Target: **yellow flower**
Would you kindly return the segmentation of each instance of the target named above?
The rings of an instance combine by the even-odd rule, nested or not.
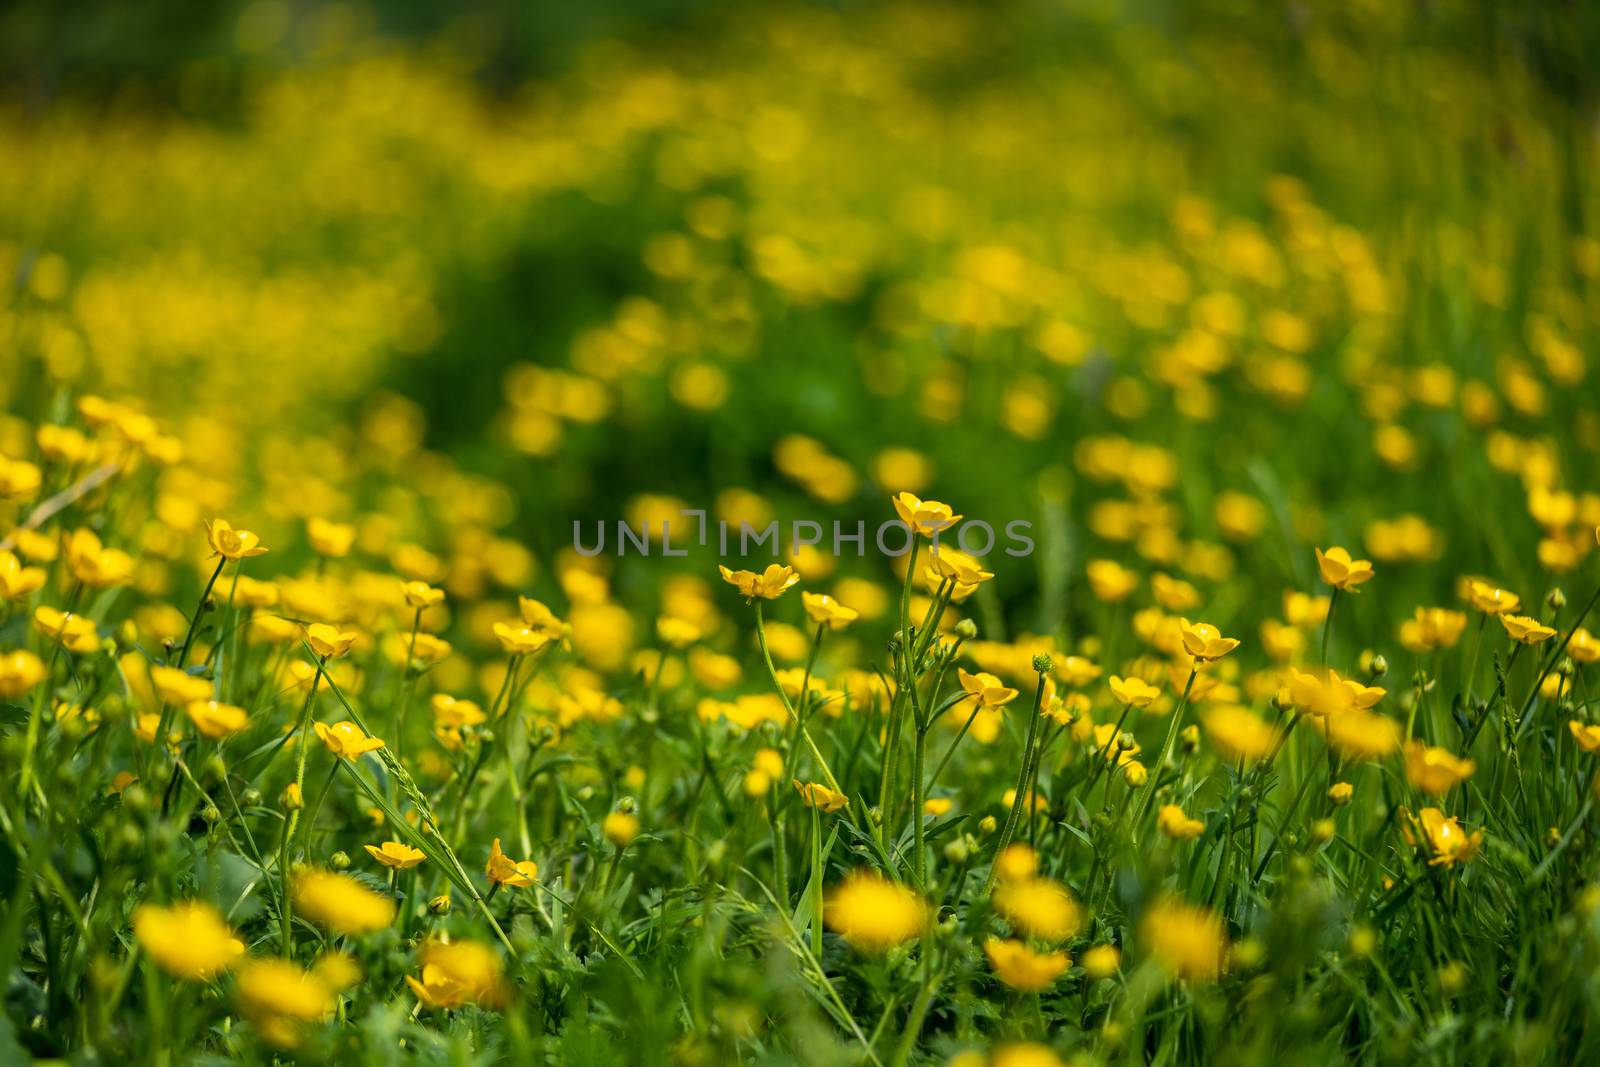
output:
[[[1049,1046],[1035,1042],[1015,1042],[997,1048],[987,1062],[987,1067],[1063,1067],[1063,1062]],[[951,1067],[958,1067],[952,1059]],[[963,1063],[960,1067],[970,1067]]]
[[[901,884],[889,881],[874,872],[860,871],[851,874],[829,892],[825,904],[824,923],[860,952],[881,952],[922,936],[931,918],[931,910],[927,903],[911,889]]]
[[[356,936],[384,928],[393,921],[396,909],[394,900],[370,889],[351,877],[320,869],[306,869],[295,877],[293,888],[293,904],[296,912],[317,923],[348,936]]]
[[[1600,659],[1600,641],[1584,627],[1578,627],[1573,632],[1568,642],[1566,653],[1578,664],[1591,664]]]
[[[602,823],[602,834],[618,848],[626,848],[637,837],[640,827],[639,819],[634,814],[618,811],[612,811],[607,814]]]
[[[1586,752],[1593,753],[1600,750],[1600,725],[1588,725],[1575,720],[1569,720],[1569,729],[1579,747]]]
[[[30,651],[18,650],[0,656],[0,697],[15,698],[29,691],[46,677],[47,670],[45,664]]]
[[[952,580],[956,583],[958,591],[963,587],[975,587],[983,582],[993,578],[993,574],[983,569],[975,558],[959,550],[940,545],[932,554],[931,568],[939,577]]]
[[[1483,581],[1474,579],[1468,583],[1468,599],[1477,610],[1490,614],[1500,614],[1516,611],[1520,604],[1520,598],[1515,594]]]
[[[39,632],[58,641],[71,652],[78,654],[90,654],[99,650],[101,645],[96,625],[92,619],[60,611],[47,605],[41,605],[35,611],[34,618],[35,626]]]
[[[1163,834],[1175,840],[1191,840],[1205,831],[1204,821],[1189,818],[1178,804],[1167,804],[1160,808],[1157,819],[1158,827]]]
[[[747,600],[762,599],[776,599],[799,581],[799,576],[791,567],[773,563],[759,574],[748,570],[734,571],[720,564],[718,570],[726,582],[736,587]]]
[[[1036,953],[1021,941],[986,938],[984,949],[994,973],[1007,986],[1025,992],[1042,992],[1048,989],[1071,964],[1071,959],[1065,952]]]
[[[1505,613],[1498,616],[1507,633],[1515,640],[1528,645],[1538,644],[1554,636],[1557,630],[1542,624],[1530,617]]]
[[[1353,797],[1353,787],[1351,783],[1341,781],[1335,783],[1327,790],[1326,795],[1330,802],[1337,806],[1348,805]]]
[[[1429,861],[1430,865],[1447,866],[1470,861],[1480,849],[1484,835],[1481,829],[1468,836],[1455,817],[1447,817],[1437,808],[1429,807],[1421,810],[1418,819],[1427,844],[1433,854]]]
[[[405,981],[425,1006],[449,1010],[470,1002],[491,1008],[503,1005],[507,995],[500,958],[491,947],[472,941],[445,942],[429,939],[420,950],[420,980],[407,976]]]
[[[1212,705],[1201,717],[1207,737],[1223,757],[1231,762],[1242,760],[1252,762],[1267,756],[1277,744],[1279,735],[1273,726],[1245,707],[1229,704]]]
[[[46,572],[41,568],[24,566],[15,554],[7,550],[0,550],[0,599],[12,600],[21,598],[42,587],[46,579]]]
[[[1120,968],[1121,951],[1113,945],[1104,944],[1092,947],[1085,951],[1080,960],[1081,965],[1089,978],[1096,980],[1102,980],[1114,976]]]
[[[703,635],[700,627],[691,622],[672,616],[660,616],[656,621],[657,634],[662,643],[672,648],[684,648],[700,640]]]
[[[458,729],[462,727],[480,725],[486,721],[486,715],[478,704],[469,700],[463,700],[441,693],[431,697],[430,706],[436,725]]]
[[[1433,796],[1441,796],[1473,774],[1476,768],[1474,760],[1459,758],[1442,748],[1430,747],[1413,738],[1405,744],[1405,761],[1407,778],[1413,786]]]
[[[344,632],[331,625],[323,623],[315,623],[306,627],[305,633],[306,641],[319,657],[336,659],[345,656],[359,635],[354,632]]]
[[[513,861],[502,852],[499,838],[494,838],[486,868],[486,873],[495,883],[517,887],[525,887],[532,886],[538,878],[538,867],[533,860]]]
[[[423,581],[410,581],[403,584],[403,594],[406,604],[415,609],[429,609],[443,604],[446,595],[444,590],[436,588]]]
[[[1320,573],[1324,581],[1338,589],[1353,593],[1359,592],[1355,587],[1371,579],[1374,575],[1372,564],[1367,560],[1353,559],[1344,547],[1334,546],[1325,552],[1319,548],[1315,550]]]
[[[248,530],[234,529],[228,521],[218,518],[205,522],[207,540],[214,554],[231,561],[236,561],[265,554],[268,550],[260,544],[259,536]]]
[[[527,627],[504,622],[497,622],[492,625],[492,630],[503,651],[509,655],[518,656],[536,653],[550,643],[552,639],[548,634],[539,632]]]
[[[1115,723],[1108,722],[1094,725],[1092,732],[1093,746],[1095,754],[1102,754],[1107,761],[1115,761],[1119,766],[1128,765],[1143,749],[1135,740],[1127,749],[1120,748],[1121,739]]]
[[[1090,562],[1086,569],[1086,576],[1096,599],[1112,604],[1126,598],[1139,584],[1139,574],[1111,560],[1099,559]]]
[[[244,709],[212,700],[191,702],[187,705],[185,711],[199,733],[214,740],[220,740],[245,729],[248,725],[248,716]]]
[[[65,555],[68,569],[76,579],[86,586],[100,588],[127,584],[132,581],[134,564],[131,556],[123,551],[104,547],[96,533],[86,528],[78,528],[66,540]]]
[[[1402,645],[1411,651],[1419,653],[1451,647],[1459,640],[1467,625],[1466,614],[1438,607],[1430,608],[1417,607],[1412,618],[1402,623],[1399,630],[1399,638]]]
[[[241,1012],[271,1045],[284,1049],[292,1049],[300,1045],[302,1024],[319,1021],[333,1009],[336,991],[318,974],[305,971],[290,961],[281,959],[257,959],[247,961],[239,968],[235,983],[235,993]]]
[[[1050,942],[1064,941],[1077,933],[1081,919],[1081,909],[1065,887],[1045,876],[1004,879],[994,890],[992,901],[995,910],[1016,929],[1031,937]]]
[[[356,538],[356,529],[353,525],[337,523],[320,517],[311,517],[306,524],[307,537],[312,549],[320,555],[329,558],[342,558],[348,554]],[[238,537],[243,538],[247,531],[237,531]]]
[[[1115,698],[1120,702],[1131,707],[1142,708],[1149,706],[1161,693],[1160,689],[1136,677],[1123,678],[1113,674],[1108,680],[1108,684]]]
[[[825,813],[834,813],[848,807],[850,801],[847,795],[833,790],[826,786],[818,783],[803,783],[796,779],[792,783],[806,806],[816,808]]]
[[[206,679],[192,675],[181,669],[167,666],[151,666],[150,671],[151,681],[159,698],[163,703],[179,706],[185,706],[193,702],[209,700],[212,695],[212,685]]]
[[[968,696],[984,707],[998,708],[1017,698],[1018,690],[1004,686],[996,676],[983,672],[972,674],[958,667],[958,681]]]
[[[175,977],[189,981],[205,981],[228,969],[244,952],[244,946],[214,907],[202,901],[189,900],[166,907],[150,904],[140,904],[132,914],[133,931],[141,946],[161,968]]]
[[[1384,757],[1398,750],[1401,744],[1403,732],[1400,724],[1384,715],[1364,709],[1353,707],[1339,713],[1311,720],[1315,727],[1321,731],[1330,747],[1350,759],[1368,761]]]
[[[16,460],[0,455],[0,499],[17,500],[28,499],[36,495],[42,485],[42,473],[36,465],[22,460]]]
[[[1215,626],[1203,622],[1191,624],[1186,618],[1180,618],[1179,622],[1184,650],[1199,663],[1220,659],[1239,646],[1240,642],[1236,639],[1223,637]]]
[[[370,737],[354,722],[342,721],[330,726],[318,721],[313,723],[314,730],[329,751],[335,756],[352,759],[384,747],[385,743],[382,739]]]
[[[825,626],[834,631],[842,630],[860,617],[858,612],[841,604],[829,595],[804,592],[801,595],[804,608],[812,622],[820,626]]]
[[[892,498],[892,502],[901,520],[919,534],[932,538],[937,534],[953,527],[963,516],[954,513],[948,505],[932,500],[923,501],[910,492],[902,492]]]
[[[1140,926],[1140,940],[1151,956],[1170,972],[1186,980],[1203,981],[1215,979],[1221,971],[1228,945],[1222,918],[1209,909],[1196,907],[1178,899],[1169,897],[1152,904],[1146,911]]]
[[[525,625],[536,633],[542,634],[553,640],[560,639],[565,635],[566,625],[545,604],[535,599],[519,596],[518,601],[520,615]]]
[[[423,862],[426,857],[424,852],[399,841],[385,841],[381,846],[367,845],[363,846],[370,855],[383,866],[399,870],[411,869]]]

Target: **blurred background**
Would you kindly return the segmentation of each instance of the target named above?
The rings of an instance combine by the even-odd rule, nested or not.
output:
[[[1220,586],[1258,545],[1223,614],[1312,578],[1311,541],[1352,543],[1390,567],[1440,559],[1529,586],[1579,561],[1598,497],[1547,523],[1525,514],[1528,493],[1593,490],[1600,426],[1588,364],[1600,303],[1595,181],[1600,10],[1580,3],[1193,2],[932,4],[520,3],[24,3],[0,11],[0,268],[11,281],[0,316],[0,387],[9,402],[90,392],[140,400],[189,443],[193,497],[273,534],[313,515],[363,515],[363,544],[440,543],[465,527],[531,547],[534,569],[570,542],[572,521],[670,515],[683,503],[731,518],[889,519],[887,490],[913,489],[996,523],[1026,517],[1043,532],[1035,560],[1001,574],[997,601],[1051,630],[1084,558],[1121,552]],[[621,594],[647,600],[661,563],[618,566]],[[1417,568],[1417,597],[1448,595],[1449,569]]]

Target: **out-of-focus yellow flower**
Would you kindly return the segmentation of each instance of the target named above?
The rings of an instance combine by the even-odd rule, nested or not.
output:
[[[330,871],[314,869],[302,870],[293,880],[293,903],[296,912],[317,923],[348,936],[358,936],[384,928],[393,921],[396,909],[394,900],[370,889],[353,878]]]
[[[0,697],[15,698],[29,691],[46,677],[47,670],[45,665],[34,653],[24,650],[17,650],[0,656]]]
[[[1430,608],[1417,607],[1412,618],[1402,623],[1398,634],[1401,644],[1409,650],[1419,653],[1452,647],[1460,638],[1467,625],[1466,614],[1438,607]]]
[[[987,1067],[1062,1067],[1063,1062],[1049,1046],[1033,1042],[1019,1042],[1004,1045],[996,1049],[988,1061]]]
[[[34,464],[21,460],[16,460],[0,455],[0,499],[13,500],[23,500],[30,499],[37,494],[42,484],[42,475],[40,469]]]
[[[423,851],[393,840],[383,842],[381,846],[364,845],[365,850],[378,862],[385,867],[401,870],[411,869],[423,862],[427,855]]]
[[[910,492],[901,492],[891,500],[900,518],[917,533],[930,538],[941,532],[952,528],[962,517],[945,504],[933,500],[923,501]]]
[[[1071,959],[1066,953],[1058,951],[1041,953],[1033,951],[1023,941],[999,939],[991,937],[986,939],[984,949],[994,973],[1005,985],[1021,991],[1038,993],[1047,990],[1071,964]]]
[[[209,681],[177,668],[165,666],[151,666],[150,678],[158,696],[165,703],[175,705],[187,705],[194,702],[209,700],[212,695],[212,686]]]
[[[850,801],[848,795],[833,790],[819,783],[803,783],[796,779],[792,783],[806,806],[816,808],[825,813],[834,813],[848,807]]]
[[[859,613],[853,609],[845,606],[829,595],[804,592],[801,595],[805,611],[812,622],[820,626],[825,626],[834,631],[841,630],[859,618]]]
[[[1176,976],[1191,981],[1212,981],[1220,974],[1229,945],[1221,917],[1209,909],[1191,905],[1179,899],[1168,897],[1154,903],[1146,910],[1140,925],[1140,940],[1151,957]]]
[[[1504,613],[1499,616],[1500,621],[1511,638],[1523,644],[1533,645],[1538,644],[1554,636],[1557,631],[1553,628],[1542,624],[1532,617]]]
[[[637,816],[627,812],[613,811],[606,814],[602,822],[602,833],[611,843],[619,848],[626,848],[638,835],[640,828],[640,822]]]
[[[269,550],[261,545],[259,536],[249,530],[233,528],[227,520],[217,518],[205,522],[207,540],[214,554],[231,562],[264,554]]]
[[[41,568],[24,566],[15,554],[8,550],[0,550],[0,599],[10,600],[19,599],[35,591],[44,585],[47,573]]]
[[[143,903],[135,909],[132,916],[133,931],[141,946],[161,968],[175,977],[189,981],[205,981],[228,969],[244,952],[244,946],[214,907],[202,901],[189,900],[167,907]]]
[[[345,656],[359,635],[354,632],[341,631],[332,625],[321,623],[315,623],[305,627],[305,640],[319,657],[335,659]]]
[[[1216,660],[1221,658],[1238,647],[1240,643],[1237,639],[1223,637],[1215,626],[1203,622],[1191,624],[1186,618],[1180,618],[1179,622],[1184,650],[1195,660],[1202,663]]]
[[[1121,952],[1116,946],[1103,944],[1086,949],[1080,959],[1080,963],[1089,978],[1096,980],[1103,980],[1114,976],[1120,968]]]
[[[313,550],[321,556],[334,559],[346,557],[353,546],[357,531],[354,525],[337,523],[320,517],[313,517],[307,520],[306,527],[308,540]],[[239,531],[241,538],[246,531]]]
[[[932,916],[930,906],[909,887],[889,881],[874,872],[860,871],[853,873],[829,892],[825,904],[824,923],[859,952],[879,953],[922,936]]]
[[[437,725],[455,728],[480,725],[486,721],[486,715],[478,704],[472,701],[459,699],[447,694],[439,693],[431,697],[430,708]]]
[[[1157,572],[1151,576],[1151,588],[1156,600],[1167,610],[1173,612],[1180,612],[1193,609],[1200,603],[1200,592],[1190,583],[1161,572]]]
[[[1407,778],[1413,786],[1432,796],[1442,796],[1474,773],[1477,764],[1469,758],[1460,758],[1442,748],[1431,747],[1414,738],[1406,743],[1404,752]]]
[[[1353,787],[1351,783],[1341,781],[1335,783],[1326,791],[1326,795],[1330,802],[1337,806],[1348,805],[1353,797]]]
[[[362,755],[386,747],[382,739],[368,736],[357,724],[345,720],[330,726],[318,721],[313,723],[314,730],[329,751],[336,757],[354,759]]]
[[[79,528],[71,533],[66,540],[65,556],[68,569],[75,578],[87,587],[98,588],[125,585],[133,580],[134,559],[125,551],[105,547],[94,532],[86,528]]]
[[[1304,630],[1314,629],[1324,624],[1332,604],[1328,596],[1317,596],[1293,590],[1285,591],[1283,599],[1284,613],[1285,620],[1291,625]]]
[[[1600,641],[1584,627],[1578,627],[1571,633],[1565,652],[1578,664],[1591,664],[1600,659]]]
[[[224,739],[247,728],[250,722],[244,709],[213,700],[190,702],[184,710],[200,734],[214,740]]]
[[[1384,757],[1398,750],[1402,740],[1403,732],[1400,724],[1384,715],[1361,708],[1353,707],[1339,713],[1311,720],[1315,726],[1323,733],[1330,747],[1347,758],[1360,761],[1368,761]]]
[[[526,887],[534,885],[538,878],[538,866],[533,860],[514,861],[502,851],[499,837],[492,841],[491,851],[485,870],[490,879],[498,884],[516,887]]]
[[[1115,698],[1120,702],[1131,707],[1142,708],[1149,706],[1160,696],[1161,690],[1137,677],[1129,677],[1125,679],[1117,675],[1112,675],[1108,680],[1108,684]]]
[[[724,581],[736,587],[747,600],[762,599],[776,599],[799,581],[799,576],[791,567],[777,564],[771,564],[760,574],[747,570],[734,571],[720,564],[718,569]]]
[[[408,581],[403,584],[403,597],[408,606],[415,609],[427,609],[436,607],[444,603],[446,596],[445,591],[434,587],[423,581]]]
[[[59,642],[70,651],[77,654],[91,654],[100,650],[101,644],[96,626],[92,618],[66,613],[47,605],[40,605],[34,612],[35,628],[42,634]]]
[[[242,1013],[256,1028],[267,1042],[281,1049],[294,1049],[301,1043],[303,1025],[320,1020],[331,1012],[336,992],[320,975],[305,971],[290,961],[279,959],[257,959],[247,961],[239,967],[235,982],[235,995]]]
[[[1076,933],[1081,923],[1081,909],[1065,886],[1049,878],[1033,876],[1002,879],[994,890],[992,901],[995,910],[1015,928],[1028,936],[1052,943],[1064,941]]]
[[[1245,707],[1231,704],[1220,704],[1209,707],[1201,717],[1206,735],[1222,756],[1230,761],[1252,762],[1266,757],[1278,743],[1279,733],[1273,726]]]
[[[684,648],[696,642],[703,636],[700,628],[692,622],[670,616],[661,616],[656,621],[657,635],[664,644],[672,648]]]
[[[1087,564],[1086,577],[1096,598],[1107,603],[1114,603],[1123,600],[1137,588],[1139,581],[1139,574],[1111,560],[1097,559]]]
[[[501,1006],[508,996],[500,957],[491,947],[472,941],[448,942],[429,939],[420,950],[420,980],[406,975],[407,984],[425,1006],[449,1010],[470,1002],[489,1008]]]
[[[1167,804],[1160,808],[1157,818],[1157,825],[1162,834],[1176,840],[1191,840],[1205,831],[1205,822],[1187,816],[1178,804]]]
[[[1600,751],[1600,725],[1585,724],[1577,720],[1569,720],[1568,725],[1574,740],[1583,751],[1591,753]]]

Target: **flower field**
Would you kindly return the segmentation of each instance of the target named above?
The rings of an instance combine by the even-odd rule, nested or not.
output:
[[[254,3],[231,7],[183,53],[96,67],[64,45],[0,87],[0,987],[0,1063],[830,1064],[1043,1067],[1066,1064],[1595,1062],[1600,1039],[1600,380],[1587,366],[1600,338],[1600,24],[1579,5],[1115,3],[665,5],[649,20],[564,29],[559,57],[515,50],[579,10],[459,15],[419,30],[403,5]],[[101,5],[80,41],[124,37]]]

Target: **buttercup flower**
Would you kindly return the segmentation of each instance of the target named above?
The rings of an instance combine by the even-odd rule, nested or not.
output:
[[[71,652],[78,654],[91,654],[98,651],[101,646],[99,635],[93,620],[82,616],[62,612],[47,605],[41,605],[35,610],[34,623],[39,632],[58,641]]]
[[[445,942],[435,939],[425,942],[420,951],[421,962],[420,979],[406,976],[406,982],[424,1006],[452,1010],[469,1002],[493,1009],[503,1004],[507,996],[501,961],[494,949],[474,941]]]
[[[747,570],[734,571],[725,566],[719,565],[719,571],[725,581],[736,587],[747,600],[762,599],[776,599],[799,581],[799,576],[791,567],[772,563],[760,574]]]
[[[493,624],[492,630],[503,651],[512,656],[528,655],[538,652],[550,643],[552,639],[548,634],[539,632],[527,627],[504,622],[497,622]]]
[[[538,878],[538,866],[533,860],[514,861],[505,855],[501,848],[500,840],[497,836],[493,841],[489,858],[486,867],[486,872],[494,883],[516,887],[526,887],[534,885]]]
[[[46,579],[46,572],[41,568],[24,566],[15,554],[8,550],[0,550],[0,599],[12,600],[21,598],[42,587]]]
[[[336,757],[354,759],[362,755],[386,747],[382,739],[370,737],[354,722],[342,721],[330,726],[318,721],[313,723],[314,730],[329,751]]]
[[[1477,610],[1490,614],[1502,614],[1516,611],[1520,604],[1520,598],[1515,594],[1480,580],[1473,580],[1468,583],[1468,599]]]
[[[1124,678],[1113,674],[1108,680],[1108,684],[1115,698],[1120,702],[1131,707],[1142,708],[1149,706],[1160,696],[1161,690],[1137,677]]]
[[[308,541],[315,552],[324,557],[335,559],[348,555],[356,537],[356,529],[353,525],[337,523],[320,517],[314,517],[307,520],[306,527]],[[242,541],[247,531],[235,531]]]
[[[29,691],[46,677],[47,670],[45,664],[30,651],[18,650],[0,656],[0,697],[15,698]]]
[[[1153,958],[1178,977],[1192,981],[1214,980],[1220,973],[1229,946],[1221,917],[1209,909],[1194,906],[1178,899],[1169,897],[1152,904],[1146,911],[1140,925],[1140,941]]]
[[[1514,640],[1524,644],[1538,644],[1556,635],[1556,629],[1542,624],[1530,617],[1504,613],[1499,615],[1500,621],[1507,632]]]
[[[660,616],[656,622],[657,635],[664,645],[673,648],[684,648],[701,639],[703,635],[701,629],[693,623],[671,616]]]
[[[1012,988],[1026,992],[1042,992],[1048,989],[1071,964],[1071,958],[1063,952],[1036,953],[1021,941],[992,938],[985,939],[984,949],[996,977]]]
[[[817,783],[804,783],[794,779],[793,784],[806,806],[816,808],[825,813],[834,813],[849,806],[849,796]]]
[[[184,709],[199,733],[208,738],[219,740],[244,730],[249,724],[248,716],[244,709],[213,700],[191,702]]]
[[[335,659],[345,656],[359,635],[357,633],[340,631],[336,627],[322,623],[315,623],[306,627],[305,635],[307,643],[319,657]]]
[[[175,977],[189,981],[205,981],[228,969],[244,952],[244,946],[216,909],[203,901],[189,900],[167,907],[143,903],[135,909],[132,916],[133,931],[141,946],[161,968]]]
[[[1370,560],[1352,559],[1347,549],[1335,545],[1325,552],[1320,548],[1315,550],[1320,574],[1325,582],[1343,591],[1354,593],[1359,591],[1355,587],[1371,579],[1375,574]]]
[[[824,911],[824,922],[858,951],[873,953],[881,952],[921,936],[931,920],[931,907],[909,887],[889,881],[873,872],[857,871],[828,893]]]
[[[1080,962],[1087,976],[1095,980],[1102,980],[1114,976],[1120,968],[1121,952],[1114,945],[1102,944],[1086,950],[1081,957]]]
[[[1202,722],[1207,738],[1223,757],[1231,762],[1241,760],[1252,762],[1266,757],[1278,743],[1279,733],[1273,726],[1245,707],[1229,704],[1211,706],[1202,714]]]
[[[974,587],[992,578],[993,574],[983,569],[976,559],[969,555],[956,549],[940,545],[932,555],[930,567],[940,578],[952,580],[958,588],[967,586]]]
[[[1180,618],[1180,626],[1184,650],[1195,660],[1202,663],[1219,659],[1238,647],[1240,643],[1237,639],[1223,637],[1215,626],[1205,623],[1192,624],[1185,618]]]
[[[205,522],[206,537],[214,555],[223,557],[230,562],[265,554],[268,550],[260,544],[259,536],[249,530],[233,528],[227,520],[217,518]]]
[[[380,847],[368,844],[363,846],[372,857],[383,866],[399,870],[407,870],[415,867],[424,861],[426,855],[422,850],[411,847],[401,842],[391,840],[384,842]]]
[[[611,843],[619,848],[625,848],[637,837],[640,827],[639,819],[634,814],[618,811],[608,812],[602,822],[602,833]]]
[[[1096,598],[1107,603],[1122,601],[1138,587],[1139,574],[1111,560],[1099,559],[1090,562],[1086,569],[1086,576]]]
[[[1576,720],[1568,720],[1569,730],[1578,746],[1585,752],[1593,753],[1600,750],[1600,725],[1590,724],[1585,724]]]
[[[269,1043],[283,1049],[294,1049],[301,1043],[303,1025],[323,1019],[333,1008],[335,991],[320,975],[305,971],[290,961],[279,959],[248,960],[238,968],[234,991],[241,1011]]]
[[[293,880],[293,905],[296,912],[314,922],[348,936],[357,936],[381,929],[393,922],[396,906],[391,898],[373,891],[354,878],[329,871],[312,868],[300,872]]]
[[[1430,865],[1447,866],[1470,861],[1479,851],[1484,836],[1481,829],[1467,835],[1455,817],[1447,817],[1437,808],[1429,807],[1421,810],[1417,816],[1428,847],[1433,854],[1429,860]]]
[[[1015,928],[1028,936],[1050,942],[1060,942],[1072,937],[1082,924],[1082,910],[1066,888],[1048,877],[1003,878],[993,892],[992,902],[995,910]]]
[[[162,703],[184,706],[195,702],[210,700],[212,696],[212,683],[206,679],[174,667],[152,666],[150,670],[150,679]]]
[[[1433,796],[1441,796],[1473,774],[1476,768],[1475,761],[1457,757],[1443,748],[1430,747],[1415,738],[1405,744],[1405,762],[1407,778],[1413,786]]]
[[[106,548],[94,532],[86,528],[78,528],[67,538],[65,552],[67,566],[73,577],[88,587],[103,588],[128,584],[133,578],[134,561],[128,553],[117,549]]]
[[[948,505],[932,500],[924,501],[909,492],[902,492],[892,498],[892,502],[901,520],[919,534],[931,538],[943,531],[948,530],[961,520],[962,516],[954,513]]]
[[[859,617],[858,612],[841,604],[829,595],[803,592],[801,596],[805,611],[812,622],[820,626],[826,626],[831,630],[837,631],[843,629]]]
[[[403,595],[407,606],[416,609],[429,609],[443,604],[446,592],[421,581],[410,581],[403,584]]]
[[[1205,829],[1204,822],[1188,817],[1179,805],[1169,804],[1162,806],[1158,813],[1157,826],[1164,835],[1177,840],[1189,840],[1199,836]]]
[[[958,680],[963,690],[975,701],[984,707],[995,708],[1003,706],[1016,698],[1019,690],[1005,686],[996,676],[983,672],[972,674],[958,667]]]

